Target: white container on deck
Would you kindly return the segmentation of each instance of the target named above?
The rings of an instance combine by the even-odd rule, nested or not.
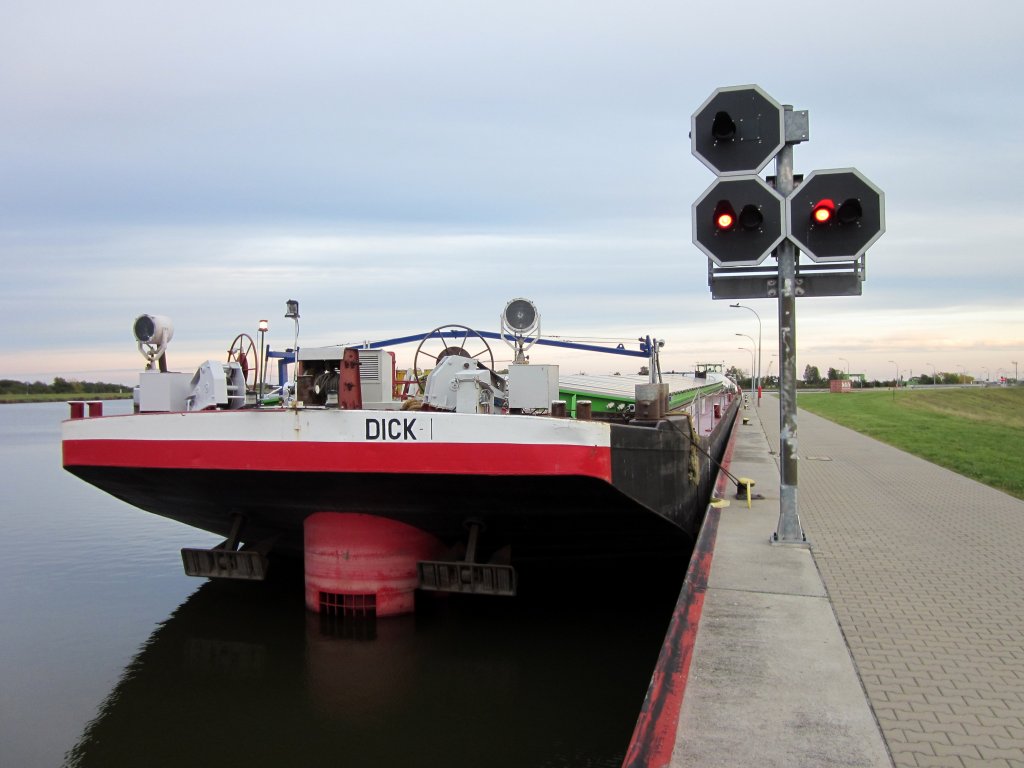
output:
[[[559,398],[559,365],[511,365],[508,374],[508,395],[510,408],[533,409],[548,409],[553,401]]]

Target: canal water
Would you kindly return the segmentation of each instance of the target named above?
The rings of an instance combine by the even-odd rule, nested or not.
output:
[[[344,766],[619,766],[623,759],[682,579],[684,567],[674,568],[641,594],[606,587],[541,598],[426,600],[415,616],[337,625],[305,611],[299,569],[275,566],[267,583],[232,583],[191,579],[182,574],[180,547],[215,545],[212,535],[141,512],[81,482],[61,469],[59,432],[68,406],[57,404],[0,405],[0,466],[3,500],[0,510],[0,765],[27,768],[61,766],[303,765]],[[129,410],[130,402],[106,403],[107,413]]]

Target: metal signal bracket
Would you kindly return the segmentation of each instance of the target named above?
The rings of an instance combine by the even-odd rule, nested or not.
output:
[[[862,296],[862,286],[866,276],[866,254],[862,254],[856,261],[822,264],[803,263],[797,266],[795,293],[796,297]],[[771,266],[718,268],[709,257],[708,262],[708,282],[713,298],[731,300],[761,298],[779,298],[779,279],[777,267]]]

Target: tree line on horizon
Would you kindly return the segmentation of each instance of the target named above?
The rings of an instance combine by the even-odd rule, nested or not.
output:
[[[821,375],[820,370],[817,366],[807,365],[798,386],[817,388],[827,387],[830,380],[838,380],[850,378],[858,382],[857,386],[868,388],[877,387],[889,387],[895,384],[893,379],[883,381],[862,379],[858,376],[849,376],[843,371],[830,367],[825,377]],[[941,384],[951,385],[973,383],[974,377],[951,372],[940,372],[935,377],[925,374],[916,375],[912,381],[922,385]],[[732,366],[725,372],[729,377],[734,379],[740,386],[751,387],[751,374]],[[779,383],[778,375],[763,377],[763,387],[777,387]],[[901,384],[909,383],[901,376]]]
[[[87,382],[70,380],[60,377],[55,377],[52,383],[48,384],[40,381],[30,382],[19,381],[10,379],[0,379],[0,395],[49,394],[93,394],[130,391],[130,388],[124,385],[105,382]]]

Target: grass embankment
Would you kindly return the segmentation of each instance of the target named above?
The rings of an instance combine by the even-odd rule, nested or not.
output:
[[[1024,498],[1024,387],[1007,388],[892,390],[855,391],[848,394],[802,393],[798,394],[798,406],[825,418],[1020,498]]]
[[[0,404],[46,402],[106,400],[121,399],[127,399],[133,397],[130,391],[126,393],[118,393],[114,392],[106,393],[75,394],[63,393],[10,394],[0,395]]]

